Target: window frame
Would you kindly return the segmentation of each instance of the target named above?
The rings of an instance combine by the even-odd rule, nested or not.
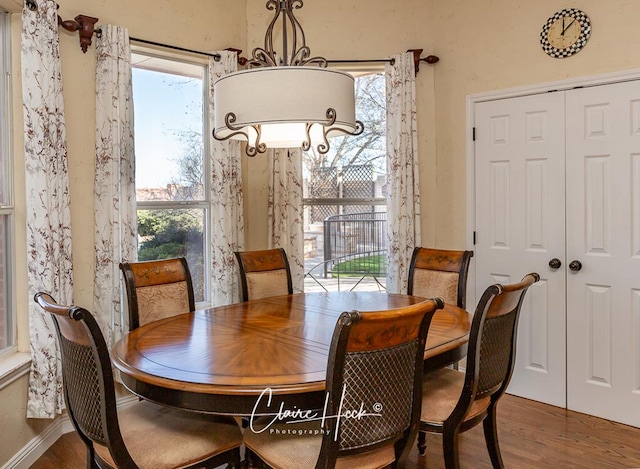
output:
[[[210,284],[205,280],[211,277],[211,253],[209,247],[211,243],[211,213],[210,184],[211,166],[208,156],[210,152],[210,131],[208,98],[209,82],[209,69],[208,60],[195,58],[191,56],[179,54],[174,51],[164,51],[131,44],[132,56],[144,56],[173,62],[202,67],[203,72],[202,81],[203,104],[202,115],[203,155],[203,198],[199,200],[157,201],[138,201],[136,196],[136,218],[139,210],[187,210],[192,209],[203,210],[203,226],[204,288],[204,301],[196,301],[196,310],[211,305],[211,291]],[[158,68],[152,70],[164,73],[178,74],[174,71]],[[132,68],[136,68],[149,70],[149,67],[138,67],[132,63]],[[135,95],[133,99],[135,109]]]
[[[307,233],[308,209],[318,206],[333,206],[337,207],[360,206],[367,206],[372,207],[373,213],[378,212],[378,207],[385,207],[385,214],[387,206],[387,198],[384,194],[384,188],[381,196],[359,197],[310,197],[308,193],[304,194],[302,202],[305,222],[304,225],[304,232]],[[332,67],[344,72],[351,74],[356,80],[360,77],[370,75],[380,75],[382,80],[386,81],[385,70],[384,66],[380,66],[371,64],[367,64],[356,68]],[[322,289],[326,290],[326,287],[314,276],[321,270],[317,270],[321,264],[324,266],[324,277],[326,280],[327,266],[332,259],[328,259],[324,256],[324,261],[320,264],[314,264],[308,272],[305,264],[305,289],[309,287],[314,291],[318,283]],[[380,282],[374,274],[372,277],[374,283],[372,284],[374,288],[385,287],[385,283]],[[332,274],[332,278],[336,278],[338,290],[341,290],[340,281],[341,274],[337,272],[337,277]],[[385,157],[384,172],[385,180],[388,173],[385,149]],[[307,181],[304,174],[307,170],[303,165],[303,171],[304,186],[307,187]],[[364,275],[352,288],[357,287],[364,279]],[[347,166],[339,166],[339,172],[343,172]],[[328,240],[324,239],[323,251],[325,251]],[[323,226],[325,226],[326,221],[323,221]],[[365,128],[368,123],[364,122]],[[358,112],[356,108],[356,119]],[[343,215],[339,213],[336,215]]]
[[[9,13],[0,7],[0,51],[2,55],[0,62],[0,73],[2,77],[0,96],[0,164],[2,164],[2,171],[0,178],[6,192],[0,202],[0,216],[6,220],[5,228],[4,265],[0,267],[3,271],[4,279],[4,293],[6,310],[4,319],[7,331],[7,345],[0,350],[0,358],[17,352],[17,335],[16,299],[14,294],[15,276],[15,239],[14,235],[15,223],[14,178],[13,166],[12,109],[11,62],[11,18]]]

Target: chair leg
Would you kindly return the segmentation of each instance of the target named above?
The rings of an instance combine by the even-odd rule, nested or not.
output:
[[[232,459],[227,465],[227,469],[241,469],[245,468],[245,461],[241,458],[240,448],[237,448],[234,452]]]
[[[424,456],[426,451],[426,432],[424,431],[419,431],[418,436],[417,445],[420,456]]]
[[[87,459],[87,466],[86,464],[87,469],[100,469],[96,462],[95,461],[92,456],[88,456]]]
[[[460,469],[460,465],[458,453],[458,430],[450,431],[446,431],[446,429],[443,433],[443,451],[446,469]]]
[[[265,467],[265,465],[259,457],[252,452],[252,451],[245,447],[245,454],[244,467],[250,469],[257,469]]]
[[[100,468],[95,459],[95,452],[92,446],[87,444],[86,448],[87,452],[87,460],[86,458],[87,466],[86,464],[87,469],[100,469]]]
[[[483,422],[483,425],[485,440],[488,452],[494,469],[504,469],[504,466],[499,446],[497,427],[496,402],[492,402],[488,410],[488,413]]]

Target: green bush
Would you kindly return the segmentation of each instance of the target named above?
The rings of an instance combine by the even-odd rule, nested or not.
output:
[[[179,257],[185,257],[188,263],[193,282],[196,301],[202,301],[204,297],[204,262],[203,209],[153,209],[153,210],[138,210],[138,234],[139,238],[138,257],[140,261],[165,259]]]

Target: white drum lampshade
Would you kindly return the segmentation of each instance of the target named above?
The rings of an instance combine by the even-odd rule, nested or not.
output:
[[[260,142],[271,148],[301,147],[306,139],[306,124],[315,124],[310,127],[311,146],[316,146],[324,141],[322,133],[328,134],[333,131],[353,134],[356,129],[354,87],[354,78],[347,73],[318,67],[284,66],[253,69],[232,73],[217,80],[214,84],[215,110],[215,137],[219,139],[231,138],[248,141],[249,145],[255,147],[258,127],[261,133]],[[227,115],[234,115],[233,130],[226,126]],[[326,114],[329,109],[335,110],[335,123],[327,125],[332,119]]]

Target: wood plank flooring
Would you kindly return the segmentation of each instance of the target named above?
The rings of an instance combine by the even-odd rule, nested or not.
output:
[[[498,407],[500,445],[505,465],[510,469],[623,469],[640,468],[640,429],[623,425],[513,396],[505,395]],[[84,447],[75,433],[63,435],[30,469],[81,469],[86,467]],[[491,469],[491,465],[485,446],[481,425],[461,435],[460,448],[462,469]],[[428,447],[426,456],[420,457],[414,444],[405,468],[410,469],[444,469],[441,446],[441,438],[437,435],[428,435],[427,440]]]

